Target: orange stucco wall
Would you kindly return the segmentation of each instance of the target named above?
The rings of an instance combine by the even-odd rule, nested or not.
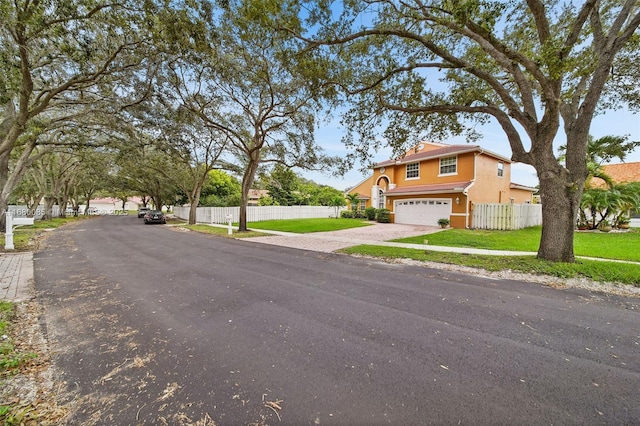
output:
[[[440,159],[430,159],[420,162],[419,177],[406,179],[406,170],[407,164],[399,164],[387,166],[383,174],[389,176],[392,184],[396,184],[397,187],[422,185],[453,182],[468,181],[473,179],[473,159],[473,153],[457,155],[457,173],[454,174],[440,175]],[[376,169],[376,175],[381,176],[380,169]]]

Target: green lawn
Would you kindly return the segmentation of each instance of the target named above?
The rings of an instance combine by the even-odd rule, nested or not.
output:
[[[280,220],[253,222],[248,224],[248,228],[253,229],[258,229],[298,233],[307,233],[333,231],[368,226],[371,224],[365,220],[334,218],[316,218],[314,219],[302,219]]]
[[[469,230],[457,229],[449,229],[439,232],[422,236],[399,239],[393,241],[421,244],[428,239],[428,244],[437,246],[466,247],[499,250],[537,252],[540,240],[541,226],[512,231]],[[638,229],[632,229],[628,232],[621,233],[585,232],[575,232],[574,237],[574,251],[577,256],[582,256],[633,261],[640,262],[640,233]]]
[[[238,232],[234,229],[231,235],[228,234],[228,228],[217,227],[206,225],[197,224],[195,225],[185,225],[181,227],[194,231],[207,234],[220,236],[224,237],[235,238],[246,238],[260,236],[264,236],[268,234],[250,231],[246,232]]]
[[[341,249],[340,252],[350,254],[356,254],[389,259],[398,258],[414,259],[420,261],[429,261],[474,267],[492,271],[509,270],[527,273],[548,275],[562,278],[583,277],[600,282],[614,282],[633,285],[640,288],[640,265],[591,260],[579,260],[574,263],[556,263],[539,260],[532,256],[506,256],[472,255],[411,249],[365,245]]]

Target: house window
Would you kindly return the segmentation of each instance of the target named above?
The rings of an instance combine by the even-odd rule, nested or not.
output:
[[[448,174],[453,174],[457,173],[457,157],[452,157],[440,158],[440,173],[441,175]]]
[[[406,165],[406,179],[414,179],[419,178],[419,163],[412,163]]]
[[[498,162],[498,169],[497,174],[499,177],[503,177],[504,175],[504,163],[500,162]]]
[[[378,204],[378,208],[381,209],[385,208],[385,199],[384,192],[381,190],[379,190]]]
[[[363,210],[362,211],[366,209],[366,200],[360,200],[359,203],[359,210]]]

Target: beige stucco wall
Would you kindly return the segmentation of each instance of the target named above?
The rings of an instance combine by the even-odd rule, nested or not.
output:
[[[474,185],[470,188],[468,192],[470,200],[475,203],[495,203],[510,202],[510,192],[510,163],[503,162],[504,168],[504,172],[502,177],[498,176],[498,166],[499,160],[485,155],[480,154],[476,156],[476,179]]]

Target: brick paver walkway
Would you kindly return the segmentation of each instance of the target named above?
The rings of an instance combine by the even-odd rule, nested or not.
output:
[[[16,302],[23,301],[30,298],[30,288],[33,281],[33,254],[29,252],[27,253],[4,253],[0,255],[0,300],[4,300]]]

